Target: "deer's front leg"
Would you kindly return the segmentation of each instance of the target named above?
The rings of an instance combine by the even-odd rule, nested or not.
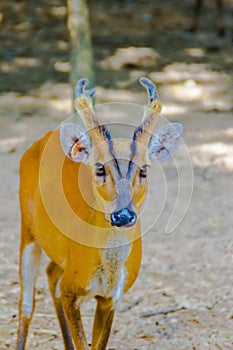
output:
[[[52,296],[56,312],[60,326],[62,332],[64,344],[66,350],[74,350],[74,348],[70,333],[65,316],[62,304],[58,287],[59,281],[61,277],[63,272],[59,266],[52,261],[51,261],[48,266],[46,271],[47,271],[49,286],[50,291]]]
[[[102,297],[96,297],[97,303],[93,327],[92,338],[92,345],[91,349],[94,350],[104,350],[106,349],[111,330],[113,320],[115,311],[114,308],[113,302],[111,298],[107,299],[106,299]]]
[[[76,350],[89,350],[89,347],[86,338],[83,326],[81,317],[80,306],[78,302],[78,294],[72,291],[73,290],[68,287],[68,289],[66,285],[63,280],[61,283],[61,300],[62,304],[66,317],[71,335],[73,339],[75,346]]]
[[[25,243],[26,239],[29,236],[26,229],[23,226],[22,230],[22,234],[20,254],[20,276],[21,292],[19,306],[19,318],[18,333],[16,349],[21,350],[25,349],[26,340],[29,326],[33,314],[35,303],[35,285],[37,274],[39,267],[41,254],[41,250],[39,246],[33,241],[28,244]]]

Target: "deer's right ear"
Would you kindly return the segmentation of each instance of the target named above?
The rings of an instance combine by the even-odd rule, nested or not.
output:
[[[149,155],[151,160],[155,160],[164,161],[172,157],[180,144],[182,137],[183,130],[183,126],[179,123],[168,123],[160,128],[157,132],[158,133],[154,134],[149,145]]]
[[[79,126],[75,124],[71,123],[67,123],[60,126],[60,142],[65,155],[75,162],[86,162],[89,154],[90,148],[90,140],[87,132]]]

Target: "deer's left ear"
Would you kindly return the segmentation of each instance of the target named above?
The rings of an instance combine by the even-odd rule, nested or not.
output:
[[[90,146],[90,140],[87,132],[79,126],[75,124],[71,123],[67,123],[60,126],[60,142],[63,150],[67,157],[76,162],[86,162],[89,154]]]
[[[176,151],[180,143],[182,138],[183,128],[181,124],[179,123],[169,123],[160,128],[157,132],[153,135],[148,148],[149,154],[149,156],[151,160],[155,160],[164,161],[170,158]]]

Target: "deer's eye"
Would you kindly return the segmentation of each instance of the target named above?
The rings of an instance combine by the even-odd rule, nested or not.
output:
[[[100,163],[97,163],[95,164],[96,168],[96,173],[95,171],[96,176],[101,177],[105,177],[106,175],[106,173],[104,165]]]
[[[139,178],[146,178],[147,176],[147,171],[148,165],[143,165],[140,170],[139,176],[141,177]]]

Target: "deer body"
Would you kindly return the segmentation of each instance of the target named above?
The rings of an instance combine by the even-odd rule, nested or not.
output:
[[[89,129],[88,135],[79,127],[73,124],[64,124],[61,128],[47,134],[28,149],[22,158],[20,168],[21,241],[20,254],[20,270],[21,292],[19,307],[19,320],[17,350],[24,350],[29,325],[32,317],[34,305],[35,282],[40,260],[41,250],[45,251],[51,261],[47,269],[49,286],[63,337],[66,350],[89,349],[82,324],[80,309],[81,303],[88,298],[96,298],[97,304],[93,329],[91,350],[106,350],[116,303],[133,284],[138,274],[141,260],[141,233],[139,212],[147,191],[146,168],[149,161],[147,148],[150,137],[146,129],[155,122],[160,107],[154,95],[154,85],[146,79],[144,84],[148,89],[151,106],[141,125],[135,132],[131,141],[125,140],[113,141],[106,127],[99,124],[90,105],[91,92],[84,91],[86,80],[81,80],[77,86],[77,108]],[[150,144],[150,154],[156,154],[156,158],[167,156],[164,147],[166,140],[162,145],[157,137]],[[174,145],[167,144],[167,149],[171,154],[176,147],[175,143],[181,137],[178,123],[173,129],[175,137],[171,138]],[[90,149],[90,141],[95,145],[92,153]],[[60,191],[58,182],[62,186]],[[162,139],[165,135],[163,130]]]

